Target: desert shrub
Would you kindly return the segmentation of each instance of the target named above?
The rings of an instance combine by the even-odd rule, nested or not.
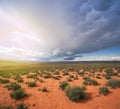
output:
[[[13,107],[11,106],[0,106],[0,109],[13,109]]]
[[[19,76],[21,75],[17,75],[14,77],[14,81],[15,80],[18,82],[23,82],[23,78],[21,77]]]
[[[21,88],[21,86],[19,84],[15,83],[9,83],[11,84],[4,86],[9,90],[16,90]]]
[[[81,88],[85,91],[86,89],[87,91],[87,88],[84,84]]]
[[[14,76],[14,80],[18,80],[16,79],[21,78],[19,74],[15,74]]]
[[[45,86],[42,90],[42,92],[47,92],[48,91],[46,87]]]
[[[35,74],[29,74],[28,73],[27,78],[34,78],[38,76]]]
[[[110,79],[107,83],[106,85],[111,87],[114,88],[120,87],[120,79]]]
[[[75,102],[80,101],[78,100],[83,99],[87,96],[86,95],[83,89],[77,86],[73,87],[69,87],[66,91],[66,96],[71,100]]]
[[[45,82],[41,79],[38,80],[42,83]]]
[[[21,103],[22,104],[18,104],[16,109],[27,109],[27,106],[25,104]]]
[[[84,73],[86,72],[78,72],[79,75],[84,76]]]
[[[58,80],[59,80],[59,76],[52,76],[53,79]]]
[[[6,83],[8,83],[11,82],[7,79],[0,79],[0,83],[4,83],[2,84]]]
[[[84,85],[88,85],[90,83],[86,80],[84,80],[83,83]]]
[[[107,69],[104,71],[108,74],[105,75],[112,76],[117,75],[117,73],[113,72],[113,69]]]
[[[113,76],[117,74],[113,72],[110,73],[106,73],[110,76]]]
[[[18,77],[17,82],[24,82],[23,78],[19,78]]]
[[[69,75],[70,78],[74,78],[74,76],[73,75]]]
[[[87,84],[92,85],[98,85],[98,82],[96,80],[92,79],[85,79],[83,83],[85,85],[89,85]]]
[[[66,81],[64,81],[60,83],[59,87],[63,90],[65,90],[65,88],[68,84],[69,85]]]
[[[89,82],[94,85],[98,85],[98,82],[97,81],[93,79],[89,79]]]
[[[106,69],[105,72],[108,73],[112,73],[113,71],[113,69],[109,68],[110,69]]]
[[[10,78],[11,77],[10,73],[3,73],[2,76],[4,78]]]
[[[111,76],[107,74],[106,74],[103,76],[107,79],[111,79]]]
[[[74,71],[74,68],[70,67],[72,68],[68,68],[68,71]]]
[[[49,73],[44,73],[43,76],[43,78],[51,78],[51,74]]]
[[[36,83],[34,82],[27,82],[28,86],[31,87],[35,87],[36,85]]]
[[[55,75],[59,75],[61,73],[59,71],[55,71],[54,74]]]
[[[89,80],[91,78],[87,77],[83,77],[84,80]]]
[[[96,77],[97,79],[101,79],[101,78],[98,74]]]
[[[64,72],[63,75],[64,76],[69,75],[69,73],[68,72]]]
[[[72,78],[70,77],[68,77],[67,80],[68,82],[72,82]]]
[[[106,87],[100,87],[99,90],[99,94],[107,95],[109,93],[109,89]]]
[[[26,96],[26,94],[24,90],[20,88],[20,89],[14,91],[9,95],[13,98],[16,99],[20,99]]]

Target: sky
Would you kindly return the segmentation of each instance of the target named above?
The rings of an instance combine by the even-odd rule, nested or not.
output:
[[[120,0],[18,0],[0,0],[0,59],[20,60],[25,61],[120,61]]]

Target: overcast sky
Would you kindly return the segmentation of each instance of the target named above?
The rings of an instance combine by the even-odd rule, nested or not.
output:
[[[69,60],[77,61],[108,60],[120,60],[120,0],[18,0],[0,0],[0,59],[28,60],[33,61],[65,61]]]

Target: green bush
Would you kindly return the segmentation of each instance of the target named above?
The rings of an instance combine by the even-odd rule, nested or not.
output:
[[[0,79],[0,83],[4,83],[2,84],[6,83],[8,83],[11,82],[7,79]]]
[[[84,80],[83,83],[84,85],[88,85],[90,83],[86,80]]]
[[[36,83],[34,82],[29,82],[27,83],[29,87],[35,87],[36,85]]]
[[[66,81],[64,81],[60,83],[59,87],[63,90],[65,90],[65,88],[68,84],[69,85]]]
[[[63,75],[64,76],[69,75],[69,73],[68,72],[64,72]]]
[[[85,85],[89,85],[87,84],[92,85],[98,85],[98,82],[96,80],[92,79],[85,79],[83,83]]]
[[[17,82],[24,82],[23,78],[19,78],[18,77]]]
[[[84,80],[89,80],[91,78],[87,77],[83,77]]]
[[[21,88],[22,87],[18,84],[14,83],[9,83],[11,84],[4,86],[9,90],[16,90]]]
[[[89,82],[94,85],[98,85],[98,82],[96,80],[92,79],[90,79]]]
[[[59,71],[55,71],[54,74],[55,75],[59,75],[61,73]]]
[[[22,104],[18,104],[16,109],[27,109],[27,106],[25,104],[21,103]]]
[[[107,79],[111,79],[111,76],[107,74],[106,74],[103,76]]]
[[[66,96],[71,100],[75,102],[80,101],[78,100],[83,99],[87,96],[86,95],[83,89],[77,86],[75,87],[69,87],[66,91]]]
[[[97,75],[96,77],[97,79],[101,79],[101,77]]]
[[[77,72],[79,75],[84,76],[85,72]]]
[[[59,76],[53,76],[52,78],[56,80],[59,80]]]
[[[69,75],[70,78],[74,78],[74,75]]]
[[[46,87],[45,86],[42,90],[42,92],[47,92],[48,91]]]
[[[110,79],[107,83],[106,85],[111,87],[114,88],[120,87],[120,79]]]
[[[68,82],[72,82],[72,78],[70,77],[68,77],[67,80]]]
[[[112,73],[113,71],[113,69],[111,68],[107,69],[104,71],[107,73]]]
[[[100,87],[99,90],[99,94],[107,95],[109,93],[109,89],[106,87]]]
[[[44,73],[43,76],[43,78],[51,78],[51,74],[49,73]]]
[[[13,98],[16,99],[20,99],[26,96],[26,94],[24,90],[20,88],[20,89],[14,91],[9,95]]]
[[[1,106],[0,104],[0,109],[13,109],[13,107],[11,106]]]
[[[4,78],[10,78],[12,76],[8,73],[5,73],[1,76]]]
[[[41,79],[38,80],[42,83],[45,82]]]
[[[27,78],[34,78],[38,76],[35,74],[29,74],[28,73]]]

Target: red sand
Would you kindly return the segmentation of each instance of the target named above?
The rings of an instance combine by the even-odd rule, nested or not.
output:
[[[39,83],[41,82],[37,81],[37,87],[28,87],[27,84],[23,83],[20,83],[20,85],[24,88],[28,95],[28,96],[22,99],[18,100],[12,99],[9,94],[11,93],[11,91],[4,88],[5,84],[0,84],[0,105],[3,106],[11,106],[15,107],[16,105],[20,103],[26,103],[24,104],[28,105],[28,109],[120,109],[120,101],[119,103],[120,97],[120,88],[113,89],[109,89],[111,93],[106,96],[100,95],[99,94],[98,90],[100,86],[103,86],[106,82],[107,80],[103,78],[101,79],[96,79],[100,85],[96,86],[87,86],[87,88],[86,92],[88,96],[89,97],[85,100],[82,100],[76,103],[69,100],[66,96],[64,92],[59,87],[59,82],[65,80],[66,80],[67,76],[65,76],[59,80],[55,80],[51,78],[49,79],[44,79],[45,82],[43,83]],[[74,80],[69,84],[73,85],[82,85],[83,79],[82,81],[82,77],[79,77],[79,80]],[[41,89],[45,86],[48,90],[48,92],[44,92],[38,90]],[[32,81],[34,79],[28,79],[24,77],[24,81]]]

